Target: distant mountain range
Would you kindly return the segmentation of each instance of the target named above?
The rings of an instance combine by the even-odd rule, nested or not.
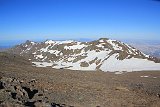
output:
[[[140,50],[146,54],[156,57],[160,58],[160,44],[142,44],[132,43],[128,43],[131,45]]]
[[[124,42],[136,48],[144,53],[154,57],[156,57],[160,58],[160,40],[148,40],[134,39],[119,39],[119,40]]]
[[[5,51],[10,48],[12,47],[10,46],[0,46],[0,52]]]
[[[157,58],[147,55],[131,46],[120,41],[108,39],[106,38],[101,38],[99,39],[94,41],[88,42],[82,42],[71,40],[62,41],[58,41],[48,40],[44,42],[38,42],[40,43],[30,41],[26,41],[25,43],[18,45],[8,50],[8,52],[21,55],[26,57],[32,62],[34,66],[41,67],[50,67],[60,69],[84,70],[88,70],[115,71],[130,71],[151,70],[160,70],[160,62]]]

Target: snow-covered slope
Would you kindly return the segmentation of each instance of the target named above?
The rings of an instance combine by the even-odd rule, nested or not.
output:
[[[61,69],[84,70],[92,70],[113,71],[130,71],[151,70],[160,70],[160,63],[154,63],[159,61],[158,60],[147,55],[146,55],[138,50],[122,42],[114,40],[106,39],[107,38],[102,38],[100,39],[95,41],[87,42],[80,42],[71,40],[63,41],[58,41],[48,40],[44,42],[38,43],[33,42],[29,41],[26,41],[26,43],[19,45],[11,49],[10,52],[22,55],[28,57],[36,67],[50,67],[54,68]]]

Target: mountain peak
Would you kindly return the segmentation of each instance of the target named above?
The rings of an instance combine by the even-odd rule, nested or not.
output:
[[[30,40],[26,40],[25,44],[26,43],[31,43],[31,41]]]
[[[109,38],[100,38],[97,40],[109,40]]]
[[[100,38],[96,41],[103,42],[104,42],[111,39],[108,38]]]
[[[48,44],[52,44],[56,42],[52,40],[51,40],[46,40],[45,43]]]
[[[27,41],[23,44],[35,44],[35,42],[29,40],[25,40]]]
[[[125,71],[146,70],[155,70],[160,69],[160,64],[154,62],[153,58],[149,57],[138,50],[126,44],[119,41],[113,40],[106,38],[100,38],[99,40],[91,42],[79,42],[72,40],[59,41],[49,40],[46,41],[35,45],[34,44],[18,46],[13,49],[15,51],[19,54],[23,56],[27,56],[37,67],[44,67],[51,66],[51,67],[59,69],[60,68],[76,70],[92,70],[113,71]],[[30,41],[26,42],[30,44]]]

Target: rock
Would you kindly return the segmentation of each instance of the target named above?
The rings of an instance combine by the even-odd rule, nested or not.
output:
[[[14,78],[12,82],[15,83],[20,83],[19,80],[15,79]]]
[[[31,90],[30,88],[26,87],[21,87],[27,92],[29,99],[32,99],[37,92],[38,94],[38,90],[36,89]]]
[[[157,97],[159,97],[160,99],[160,94],[158,92]]]
[[[39,101],[35,102],[34,106],[37,107],[50,107],[52,106],[48,103],[42,102],[37,102]]]
[[[36,83],[37,82],[36,79],[30,79],[32,80],[28,83]]]
[[[6,84],[1,81],[0,82],[0,89],[4,89],[5,87],[3,86]]]
[[[22,80],[20,80],[20,83],[24,83],[24,81]]]

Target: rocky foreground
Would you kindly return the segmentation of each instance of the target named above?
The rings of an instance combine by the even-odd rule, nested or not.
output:
[[[0,107],[25,107],[23,106],[32,107],[160,107],[160,71],[150,71],[134,72],[119,74],[112,73],[99,71],[93,72],[95,71],[74,71],[62,69],[44,68],[39,68],[31,66],[31,63],[20,56],[7,54],[8,53],[0,53]]]

